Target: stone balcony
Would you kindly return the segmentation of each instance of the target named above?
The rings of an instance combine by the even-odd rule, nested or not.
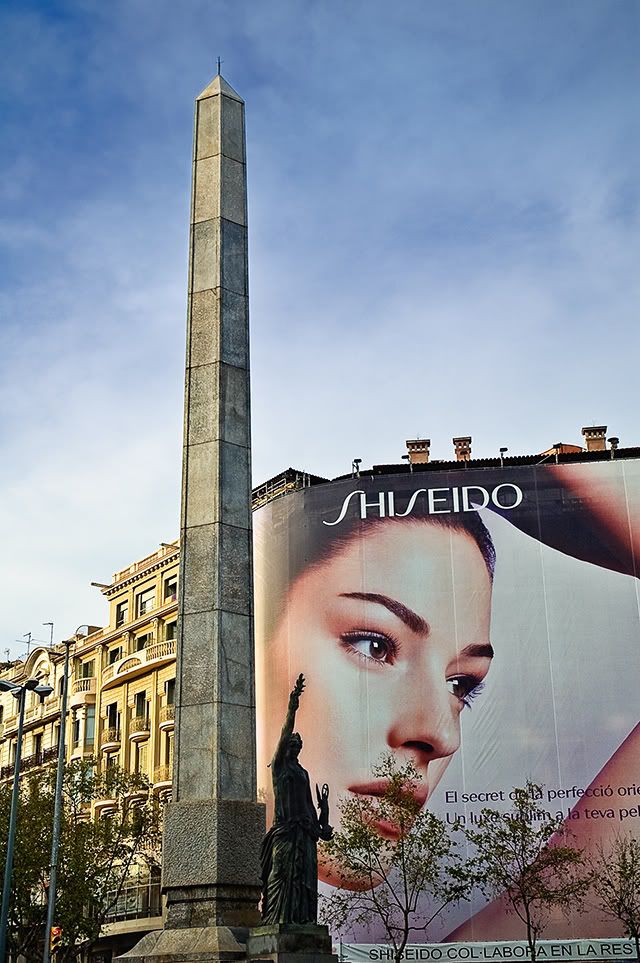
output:
[[[96,699],[97,681],[95,677],[88,677],[74,680],[72,684],[69,703],[69,707],[72,708],[85,704],[94,704]]]
[[[115,798],[102,798],[93,801],[93,808],[95,815],[103,817],[111,814],[116,811],[118,804],[118,800]]]
[[[110,728],[104,729],[100,735],[100,748],[104,751],[112,751],[120,748],[121,740],[121,732],[119,728],[111,727]]]
[[[129,739],[133,742],[139,742],[148,739],[150,734],[150,719],[146,716],[136,716],[131,718],[129,726]]]
[[[154,773],[153,784],[155,789],[162,790],[169,789],[172,784],[172,765],[163,765],[155,768]]]
[[[17,715],[13,715],[5,717],[3,727],[3,736],[6,736],[16,731],[18,726],[18,719]]]
[[[156,642],[105,667],[102,672],[102,689],[108,689],[125,680],[129,680],[143,674],[151,668],[155,669],[175,660],[176,650],[176,640],[166,640],[161,642]]]
[[[24,718],[24,725],[26,729],[32,727],[42,721],[51,717],[59,714],[61,710],[61,697],[52,694],[42,704],[38,701],[25,709]],[[8,729],[17,728],[18,721],[17,717],[5,720],[5,735]]]
[[[159,714],[159,730],[166,731],[173,730],[175,726],[175,705],[173,704],[161,706]]]

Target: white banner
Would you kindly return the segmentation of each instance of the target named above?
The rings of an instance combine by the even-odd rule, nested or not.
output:
[[[530,958],[529,946],[526,941],[501,942],[425,944],[408,944],[401,959],[408,961],[456,961],[525,960]],[[634,940],[624,939],[592,940],[542,940],[537,943],[536,952],[538,960],[569,960],[578,961],[601,960],[637,960]],[[340,960],[358,963],[365,961],[389,961],[394,959],[395,954],[392,946],[381,944],[354,944],[340,943],[337,948]]]

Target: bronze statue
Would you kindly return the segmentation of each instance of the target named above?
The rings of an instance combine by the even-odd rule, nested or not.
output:
[[[290,695],[287,715],[271,765],[275,806],[274,823],[264,839],[261,851],[262,899],[262,920],[264,924],[283,923],[317,923],[317,840],[331,838],[333,831],[329,823],[329,788],[325,783],[321,791],[316,787],[318,816],[313,803],[308,774],[298,761],[303,739],[294,730],[295,716],[304,687],[304,676],[300,674]]]

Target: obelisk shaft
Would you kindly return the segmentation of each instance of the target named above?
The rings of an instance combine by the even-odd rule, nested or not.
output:
[[[181,527],[181,574],[179,600],[174,795],[166,815],[162,882],[168,897],[167,927],[249,925],[254,922],[259,891],[258,853],[264,826],[264,808],[256,802],[254,660],[252,621],[251,489],[247,237],[244,102],[219,75],[196,100],[192,190]]]

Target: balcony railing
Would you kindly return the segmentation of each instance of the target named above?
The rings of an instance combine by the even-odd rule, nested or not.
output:
[[[150,732],[150,719],[146,716],[136,716],[131,719],[129,727],[129,735],[131,739],[138,739],[147,737]]]
[[[22,758],[20,770],[21,774],[30,770],[49,763],[57,759],[57,747],[52,747]],[[12,777],[15,771],[15,766],[12,764],[0,768],[0,780]]]
[[[161,916],[162,911],[161,904],[160,881],[157,877],[130,881],[125,884],[107,915],[108,922],[112,922]]]
[[[133,563],[126,568],[115,573],[113,579],[113,585],[134,574],[147,568],[158,560],[170,555],[178,554],[179,546],[169,544],[161,547],[153,553],[138,561]]]
[[[121,741],[121,732],[119,727],[111,727],[102,731],[100,738],[100,745],[102,749],[106,745],[119,745]]]
[[[161,707],[159,714],[159,723],[162,728],[170,728],[171,724],[174,723],[175,717],[175,704],[170,704]]]
[[[38,702],[36,705],[30,706],[25,710],[25,724],[32,722],[59,711],[60,707],[60,698],[52,694],[42,703]]]
[[[146,660],[150,661],[161,658],[167,658],[176,654],[176,644],[175,640],[166,640],[149,646],[145,650]]]
[[[78,679],[73,683],[72,690],[73,695],[84,693],[95,693],[96,681],[95,677],[86,677]]]
[[[154,784],[170,783],[172,780],[172,764],[170,765],[157,766],[154,771]]]
[[[102,686],[111,685],[115,679],[119,679],[135,673],[143,672],[150,663],[158,662],[176,657],[176,640],[165,640],[160,642],[154,642],[144,648],[126,655],[121,659],[105,667],[102,673]]]

